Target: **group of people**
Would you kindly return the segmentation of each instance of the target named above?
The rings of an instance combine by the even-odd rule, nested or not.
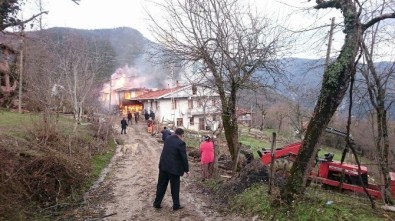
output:
[[[128,121],[128,123],[131,124],[132,122],[133,116],[134,115],[135,122],[137,125],[139,116],[138,112],[134,112],[134,114],[132,115],[131,111],[130,113],[129,111],[127,115]]]
[[[127,122],[125,116],[121,121],[121,134],[126,134],[126,130],[129,125],[132,125],[132,121],[133,117],[132,113],[129,111],[127,115]],[[139,117],[138,112],[135,112],[134,114],[135,122],[137,125]]]
[[[146,121],[150,119],[153,121],[155,120],[155,114],[152,110],[146,111],[148,110],[144,110],[144,117]]]
[[[186,144],[183,140],[184,134],[184,130],[178,127],[173,134],[166,127],[161,131],[164,144],[160,158],[159,167],[159,175],[157,185],[156,196],[152,207],[159,209],[162,208],[161,204],[165,194],[169,181],[173,203],[172,210],[178,210],[184,208],[180,204],[179,196],[180,186],[180,177],[185,174],[189,177],[189,167],[186,148]],[[214,144],[210,136],[204,136],[204,139],[200,145],[201,161],[201,170],[203,179],[211,178],[213,174],[214,156]]]

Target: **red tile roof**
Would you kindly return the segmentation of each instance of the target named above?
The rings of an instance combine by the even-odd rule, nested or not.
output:
[[[132,87],[128,86],[130,87],[123,87],[115,89],[113,90],[117,92],[128,91],[140,91],[149,90],[145,88],[140,88]]]
[[[250,111],[252,110],[248,110],[243,108],[238,108],[237,106],[236,111],[236,115],[239,116],[249,114],[253,113],[251,114],[255,113]]]
[[[133,99],[139,100],[137,99],[157,99],[164,96],[165,95],[175,91],[181,88],[186,87],[184,86],[177,86],[179,87],[164,89],[154,91],[150,91],[139,96]]]

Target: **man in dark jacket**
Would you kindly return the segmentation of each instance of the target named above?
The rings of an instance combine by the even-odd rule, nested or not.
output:
[[[126,129],[128,125],[128,124],[125,118],[124,117],[121,121],[121,134],[124,134],[122,133],[126,134]]]
[[[173,203],[173,210],[176,210],[184,208],[180,205],[179,198],[180,182],[180,178],[185,172],[189,177],[189,167],[186,149],[186,143],[182,139],[184,132],[182,128],[177,128],[174,134],[167,137],[164,143],[164,146],[161,155],[159,165],[159,174],[157,186],[156,197],[153,206],[158,209],[161,208],[161,203],[166,192],[167,187],[170,180],[171,191]]]
[[[146,122],[149,118],[149,112],[146,110],[144,110],[144,115]]]
[[[164,142],[166,138],[171,135],[171,133],[169,129],[166,128],[168,127],[163,127],[165,128],[161,131],[162,135],[162,139]]]
[[[132,112],[128,112],[127,116],[128,120],[128,124],[132,125],[130,124],[132,124],[132,120],[133,116],[131,113]]]
[[[135,121],[136,125],[138,122],[139,115],[137,111],[134,113]]]
[[[155,119],[155,114],[151,109],[149,116],[154,122]]]

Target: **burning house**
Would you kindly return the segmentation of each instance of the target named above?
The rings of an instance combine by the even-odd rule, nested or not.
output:
[[[162,124],[177,127],[182,127],[193,130],[215,130],[218,126],[220,122],[220,107],[221,107],[219,95],[210,88],[193,85],[181,85],[177,82],[175,87],[168,87],[159,89],[147,88],[146,85],[150,85],[146,77],[131,74],[130,69],[126,66],[117,70],[111,77],[111,81],[105,85],[102,91],[102,103],[104,108],[112,111],[113,113],[117,112],[125,116],[129,111],[132,113],[137,112],[142,113],[143,111],[154,112],[156,117],[156,121]]]
[[[137,101],[130,100],[151,90],[144,88],[144,79],[136,74],[136,71],[132,68],[130,68],[126,65],[125,67],[117,69],[115,73],[111,75],[109,82],[103,85],[103,88],[101,92],[101,100],[103,109],[108,109],[111,113],[118,112],[125,115],[129,111],[133,113],[136,112],[141,112],[143,109],[143,104]]]

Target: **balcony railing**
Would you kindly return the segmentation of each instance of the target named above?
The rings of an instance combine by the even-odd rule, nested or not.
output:
[[[214,107],[206,107],[204,111],[203,107],[196,107],[192,109],[187,109],[187,114],[188,116],[199,115],[203,115],[204,113],[207,114],[211,114],[218,113],[220,110],[218,108]]]

